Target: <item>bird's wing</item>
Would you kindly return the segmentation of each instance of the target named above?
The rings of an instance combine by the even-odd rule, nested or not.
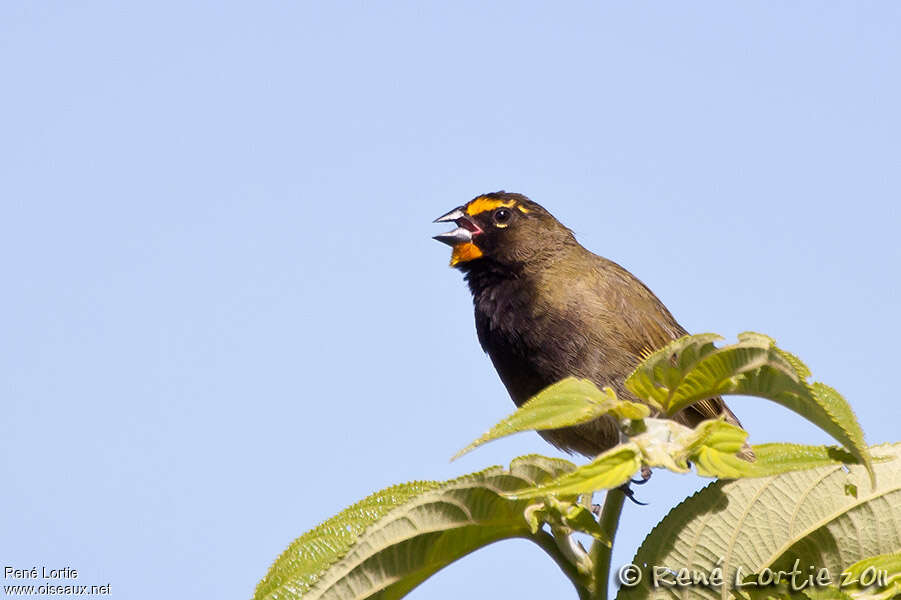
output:
[[[619,314],[620,320],[611,320],[611,324],[619,323],[622,330],[617,332],[618,337],[635,359],[635,364],[674,340],[680,338],[688,333],[675,319],[665,306],[644,284],[625,269],[614,263],[606,261],[604,277],[607,283],[606,287],[607,301]],[[675,419],[693,427],[704,420],[724,415],[727,421],[740,426],[739,421],[718,396],[697,402],[680,413]]]

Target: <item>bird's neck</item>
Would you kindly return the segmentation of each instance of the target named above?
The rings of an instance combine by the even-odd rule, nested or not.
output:
[[[476,304],[481,300],[507,294],[515,291],[516,295],[532,293],[535,283],[562,264],[569,264],[578,259],[572,255],[586,252],[577,242],[563,247],[553,248],[544,253],[531,255],[527,262],[512,264],[501,264],[487,257],[466,263],[462,270]]]

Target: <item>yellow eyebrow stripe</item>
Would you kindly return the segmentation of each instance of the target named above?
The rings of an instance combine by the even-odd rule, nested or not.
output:
[[[514,206],[519,210],[525,214],[528,210],[518,205],[515,200],[504,200],[480,197],[472,201],[467,205],[465,210],[468,215],[472,216],[501,207],[509,208]]]

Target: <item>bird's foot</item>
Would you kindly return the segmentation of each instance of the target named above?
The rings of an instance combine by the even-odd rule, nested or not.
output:
[[[634,492],[631,488],[630,483],[626,483],[617,488],[630,500],[637,505],[644,506],[649,504],[638,500],[634,496]],[[651,471],[648,467],[642,467],[642,480],[630,480],[637,485],[641,485],[645,483],[650,479]],[[591,513],[597,517],[599,517],[602,511],[602,505],[598,504],[592,504],[590,508]]]
[[[631,488],[629,483],[621,485],[618,489],[622,491],[626,497],[634,503],[638,505],[645,506],[649,504],[647,503],[636,500],[634,496],[634,492]]]
[[[648,482],[651,477],[652,473],[650,467],[642,466],[641,469],[641,479],[631,479],[630,481],[636,485],[642,485]]]

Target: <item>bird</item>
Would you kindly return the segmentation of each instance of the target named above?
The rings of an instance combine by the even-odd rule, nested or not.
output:
[[[450,265],[461,271],[472,295],[477,336],[513,401],[518,407],[550,385],[568,377],[584,378],[601,388],[609,386],[622,399],[640,402],[625,386],[625,380],[644,357],[688,333],[647,286],[622,266],[582,247],[571,230],[558,221],[549,211],[523,194],[501,191],[480,195],[436,219],[436,223],[454,222],[456,228],[433,238],[452,247]],[[620,443],[620,432],[614,416],[606,415],[588,423],[537,432],[546,440],[563,451],[592,458]],[[720,418],[740,427],[739,419],[718,396],[695,403],[670,418],[692,428],[705,419]],[[738,455],[750,461],[755,457],[747,444]]]

